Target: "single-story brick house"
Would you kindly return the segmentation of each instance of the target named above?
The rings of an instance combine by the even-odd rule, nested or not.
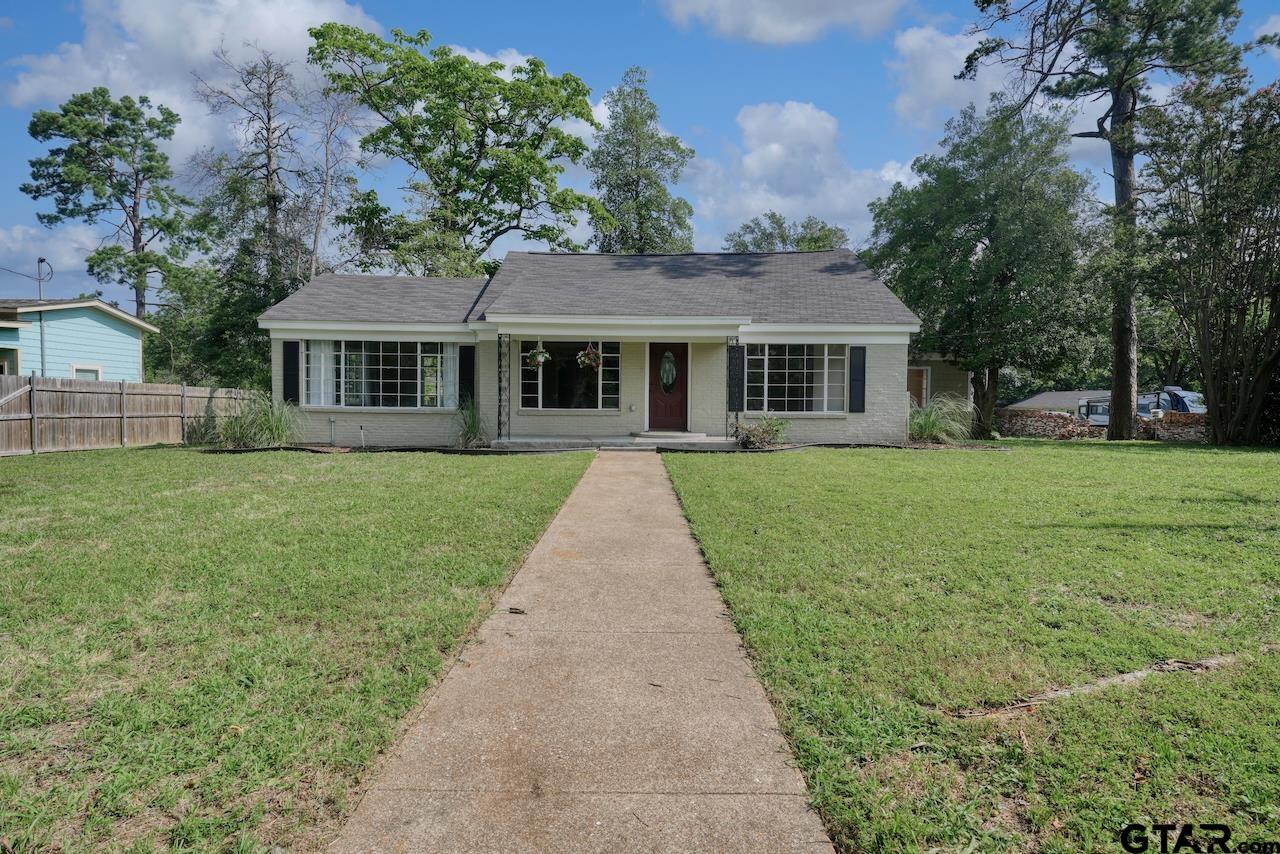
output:
[[[155,327],[99,299],[47,299],[0,298],[0,374],[19,374],[87,380],[140,382],[143,378],[143,337],[145,333],[158,331]]]
[[[491,441],[509,446],[555,442],[608,443],[662,438],[725,442],[736,426],[770,411],[787,419],[790,442],[902,443],[906,436],[910,336],[919,330],[919,319],[847,249],[805,253],[628,255],[510,252],[490,280],[332,275],[319,277],[260,316],[272,339],[273,395],[300,406],[304,442],[345,445],[436,446],[452,444],[458,434],[458,400],[473,395]],[[966,376],[937,360],[912,366],[925,372],[924,396],[944,391],[967,396]]]

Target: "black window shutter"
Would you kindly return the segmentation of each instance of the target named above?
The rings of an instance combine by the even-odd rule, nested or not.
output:
[[[848,370],[849,394],[848,411],[858,413],[865,412],[865,390],[866,350],[865,346],[853,346],[849,348]]]
[[[283,399],[285,403],[298,404],[300,400],[300,341],[283,341],[283,360],[282,371]]]
[[[730,345],[727,349],[727,410],[731,412],[741,412],[745,410],[745,347],[740,345]]]
[[[459,404],[469,399],[474,399],[476,391],[475,385],[476,375],[475,369],[476,349],[475,345],[460,345],[459,350],[458,393]]]

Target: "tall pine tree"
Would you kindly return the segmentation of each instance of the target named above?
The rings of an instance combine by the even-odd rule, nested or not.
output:
[[[620,85],[607,93],[604,100],[609,110],[609,123],[586,162],[593,175],[592,184],[608,216],[592,216],[593,242],[603,252],[630,254],[687,252],[692,250],[692,207],[687,200],[673,195],[668,188],[679,181],[681,173],[695,153],[675,136],[664,133],[659,123],[658,110],[646,89],[647,73],[638,66],[627,70]]]

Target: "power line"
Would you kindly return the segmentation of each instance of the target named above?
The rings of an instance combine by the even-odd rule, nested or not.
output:
[[[43,287],[45,283],[52,280],[54,276],[54,272],[52,267],[43,256],[37,259],[37,271],[35,276],[6,267],[0,266],[1,271],[16,275],[38,283],[38,298],[43,301]],[[47,276],[42,273],[42,267],[48,270]]]

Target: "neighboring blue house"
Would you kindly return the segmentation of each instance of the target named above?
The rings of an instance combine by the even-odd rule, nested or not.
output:
[[[35,300],[0,299],[0,374],[16,374],[92,380],[141,382],[143,378],[142,340],[144,332],[159,332],[155,327],[98,299]]]

